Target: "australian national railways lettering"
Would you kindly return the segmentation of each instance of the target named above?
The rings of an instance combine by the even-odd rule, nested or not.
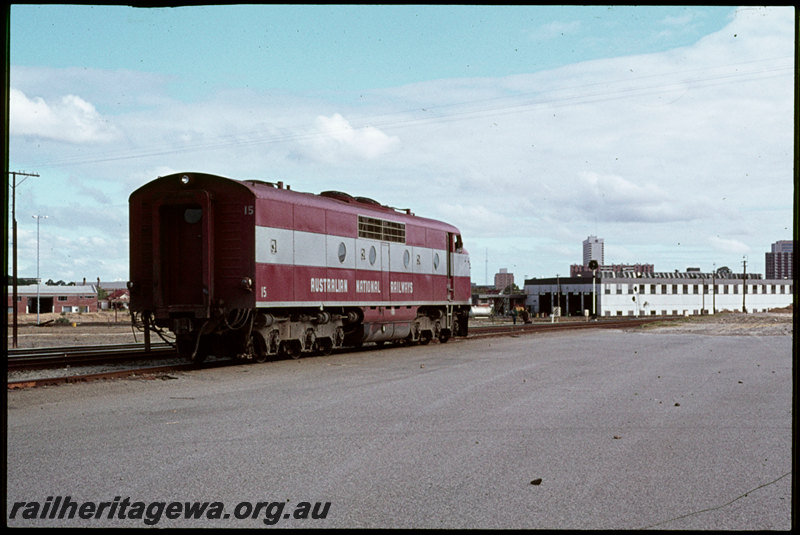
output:
[[[391,281],[390,286],[390,293],[400,293],[409,294],[413,293],[413,282]]]
[[[380,293],[380,285],[379,281],[371,280],[356,280],[356,293]]]
[[[344,279],[314,278],[310,278],[310,288],[312,293],[318,292],[339,293],[348,293],[348,281]]]
[[[312,293],[348,293],[348,279],[319,278],[310,278],[310,289]],[[362,293],[377,294],[381,293],[381,288],[380,281],[374,280],[355,280],[355,293]],[[413,282],[397,281],[390,281],[390,293],[395,294],[413,294]]]

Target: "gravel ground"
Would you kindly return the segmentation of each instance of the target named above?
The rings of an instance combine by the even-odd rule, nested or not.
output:
[[[751,314],[733,313],[719,313],[713,316],[694,316],[647,325],[636,329],[642,332],[685,334],[723,335],[752,335],[756,336],[793,335],[793,313],[789,311],[758,313]]]
[[[142,332],[132,327],[128,313],[99,312],[82,314],[40,314],[38,326],[36,314],[18,315],[17,348],[33,348],[112,344],[144,343],[144,336]],[[9,348],[13,348],[12,318],[9,314],[7,338]],[[154,334],[150,340],[156,342],[161,340]]]
[[[99,345],[106,344],[144,344],[144,333],[133,328],[128,313],[99,312],[84,314],[40,314],[38,326],[36,314],[18,316],[17,345],[18,349]],[[37,370],[20,370],[7,372],[7,381],[26,381],[38,379],[109,372],[124,369],[137,363],[119,362],[105,365],[65,367]],[[184,363],[185,359],[156,359],[147,364],[151,366],[163,366]],[[13,348],[12,317],[8,316],[8,347]],[[162,340],[154,333],[151,337],[151,342],[156,343]]]

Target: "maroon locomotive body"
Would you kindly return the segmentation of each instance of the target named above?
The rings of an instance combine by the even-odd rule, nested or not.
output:
[[[203,173],[183,173],[157,178],[130,195],[130,309],[147,330],[173,332],[179,352],[200,361],[209,354],[264,360],[282,353],[293,355],[373,342],[400,341],[426,343],[433,339],[445,341],[451,336],[466,336],[470,303],[469,258],[457,229],[449,224],[415,216],[407,210],[397,210],[367,199],[332,191],[314,194],[293,191],[282,184],[250,180],[239,181]]]

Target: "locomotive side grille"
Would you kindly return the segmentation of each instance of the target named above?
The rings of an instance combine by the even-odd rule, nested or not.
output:
[[[217,211],[219,219],[219,238],[217,242],[217,256],[216,261],[219,274],[222,278],[240,278],[242,274],[241,264],[240,260],[243,256],[242,242],[243,238],[240,226],[241,208],[240,204],[218,204]]]
[[[399,242],[400,243],[405,243],[405,224],[387,221],[383,221],[383,239],[387,241]]]
[[[405,243],[406,239],[405,224],[374,218],[363,216],[358,216],[358,234],[360,238],[365,238],[400,243]]]
[[[136,275],[140,278],[140,286],[143,288],[152,289],[154,280],[152,267],[154,262],[153,221],[152,212],[153,208],[151,203],[146,201],[141,203],[140,212],[141,216],[139,220],[140,226],[138,234],[142,244],[137,252],[139,257],[136,261],[140,269]]]

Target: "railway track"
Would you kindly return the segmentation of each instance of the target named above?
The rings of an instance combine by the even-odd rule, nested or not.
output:
[[[8,388],[12,389],[61,384],[134,376],[154,376],[172,371],[207,368],[240,363],[240,361],[222,360],[206,362],[202,364],[190,363],[178,358],[173,347],[165,343],[151,345],[151,352],[145,352],[142,344],[106,345],[9,350],[7,369],[9,373],[36,370],[50,370],[109,365],[117,369],[46,377],[8,378]],[[631,328],[658,321],[664,321],[664,318],[653,319],[634,318],[585,321],[568,319],[556,323],[537,323],[510,325],[480,325],[470,326],[470,333],[466,340],[484,338],[592,328]],[[156,360],[163,362],[155,365]]]
[[[658,321],[665,321],[664,317],[654,318],[612,319],[582,320],[570,319],[555,323],[545,322],[538,322],[526,324],[522,323],[514,325],[496,325],[470,326],[470,333],[467,339],[486,337],[565,330],[571,330],[591,328],[607,328],[611,329],[636,327]]]
[[[7,370],[27,370],[68,366],[100,364],[116,361],[127,360],[149,360],[166,357],[175,353],[175,349],[166,343],[152,344],[150,353],[145,352],[141,344],[102,345],[86,346],[24,349],[9,349],[7,363]]]

